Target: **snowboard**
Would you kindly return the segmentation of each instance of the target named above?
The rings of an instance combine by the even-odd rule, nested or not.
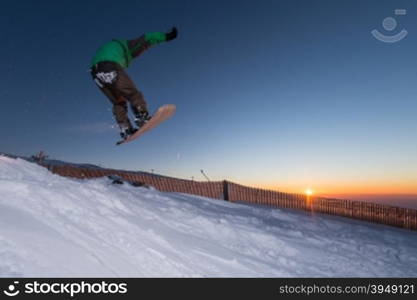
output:
[[[150,120],[141,127],[140,127],[138,131],[133,134],[126,139],[121,140],[116,143],[116,145],[119,145],[130,142],[138,138],[148,131],[154,128],[174,115],[176,110],[176,106],[172,104],[167,104],[158,108],[158,109],[152,116]]]

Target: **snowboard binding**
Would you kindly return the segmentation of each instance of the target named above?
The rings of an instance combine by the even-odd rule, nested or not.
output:
[[[136,125],[140,128],[148,122],[151,118],[147,110],[142,110],[144,111],[139,111],[136,115],[135,113],[135,117],[134,121]]]
[[[139,130],[137,128],[129,127],[131,128],[122,127],[120,133],[121,138],[124,140],[125,140]]]

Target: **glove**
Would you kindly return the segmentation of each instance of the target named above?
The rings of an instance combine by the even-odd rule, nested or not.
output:
[[[177,28],[175,27],[173,27],[171,31],[167,33],[166,34],[166,41],[170,41],[176,38],[178,34],[177,32]]]

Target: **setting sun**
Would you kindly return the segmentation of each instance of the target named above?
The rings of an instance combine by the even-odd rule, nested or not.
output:
[[[313,195],[314,191],[311,189],[309,188],[305,190],[305,194],[308,196],[309,196]]]

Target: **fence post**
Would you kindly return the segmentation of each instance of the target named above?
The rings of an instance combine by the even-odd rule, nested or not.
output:
[[[223,200],[228,201],[229,201],[229,191],[228,182],[225,180],[223,180]]]

